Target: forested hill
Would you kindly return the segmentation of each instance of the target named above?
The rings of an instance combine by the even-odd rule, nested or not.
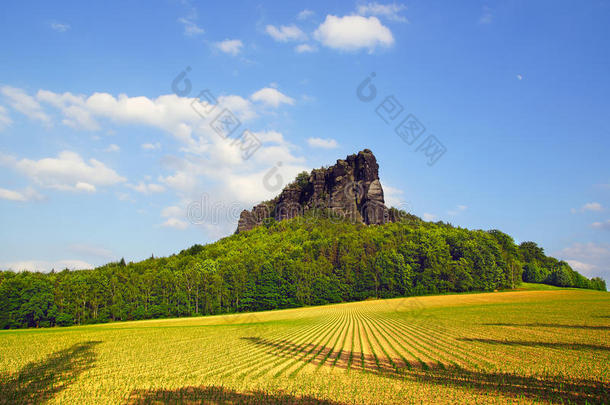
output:
[[[92,270],[52,272],[48,274],[10,271],[0,272],[0,328],[10,328],[81,324],[113,321],[252,311],[378,298],[466,291],[488,291],[515,287],[523,280],[557,285],[606,290],[605,282],[598,278],[589,280],[571,269],[568,264],[545,255],[542,249],[531,241],[516,245],[511,237],[499,231],[468,230],[441,223],[425,222],[410,214],[393,212],[398,222],[370,226],[332,217],[325,211],[277,222],[270,218],[261,226],[205,246],[198,245],[166,258],[153,258],[137,263],[111,263]]]

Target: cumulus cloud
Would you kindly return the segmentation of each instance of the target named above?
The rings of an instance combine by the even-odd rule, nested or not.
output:
[[[323,139],[324,138],[315,137],[311,137],[307,139],[307,143],[308,143],[310,147],[328,149],[338,148],[338,144],[336,140],[331,138]]]
[[[69,93],[58,94],[47,90],[39,90],[36,95],[36,99],[41,102],[51,105],[61,111],[64,116],[62,123],[73,128],[90,130],[92,131],[97,130],[101,127],[94,118],[92,113],[86,104],[85,96],[81,95],[76,95]]]
[[[274,165],[281,162],[281,168],[270,177],[275,181],[277,173],[281,178],[281,186],[293,180],[297,173],[308,168],[304,165],[305,159],[294,152],[297,148],[286,141],[280,131],[248,131],[259,139],[261,145],[251,157],[244,156],[243,147],[236,139],[249,127],[253,118],[270,113],[270,107],[295,104],[294,100],[272,87],[266,87],[246,98],[233,94],[217,96],[218,105],[214,106],[194,97],[180,97],[174,94],[159,96],[155,98],[99,93],[80,95],[39,91],[37,97],[63,114],[65,119],[84,129],[93,128],[93,122],[101,129],[107,121],[117,124],[142,125],[158,129],[172,136],[179,145],[176,153],[163,156],[161,162],[164,173],[154,181],[147,179],[140,183],[130,182],[127,186],[135,192],[151,193],[160,192],[162,187],[177,199],[172,203],[185,211],[190,202],[199,200],[203,191],[214,195],[217,203],[239,204],[240,208],[251,208],[252,204],[274,197],[280,189],[265,186],[264,179]],[[0,163],[14,168],[44,187],[92,192],[105,186],[128,181],[96,160],[85,161],[74,153],[66,155],[60,157],[40,160],[18,159],[0,154]],[[230,138],[221,136],[210,125],[225,108],[239,119],[239,126]],[[206,232],[233,232],[237,218],[227,214],[225,224],[200,224]],[[164,217],[166,227],[183,227],[186,222],[183,217]],[[159,142],[142,144],[144,150],[157,150],[161,146]],[[68,112],[78,109],[82,112],[80,120],[67,116]],[[116,195],[119,199],[132,200],[128,193],[122,192]],[[71,169],[59,169],[55,166],[69,166]]]
[[[218,42],[214,44],[216,48],[223,52],[234,56],[240,53],[243,46],[242,40],[235,39],[231,40],[232,39],[226,39],[226,40]]]
[[[34,189],[29,187],[25,189],[20,191],[19,191],[0,188],[0,199],[8,200],[11,201],[24,202],[36,200],[40,200],[44,197]]]
[[[355,51],[363,49],[368,49],[371,53],[378,47],[391,47],[394,43],[394,39],[390,30],[380,22],[378,18],[373,16],[367,17],[356,15],[350,15],[342,17],[338,17],[333,15],[327,15],[325,21],[318,27],[314,33],[314,38],[327,47],[344,51]]]
[[[299,28],[293,24],[294,25],[283,26],[278,27],[271,25],[267,25],[265,29],[266,33],[272,37],[276,41],[280,42],[299,41],[307,39],[307,35]]]
[[[250,98],[254,101],[261,102],[266,105],[274,107],[278,107],[282,104],[294,105],[294,99],[290,98],[274,88],[266,87],[252,94]]]
[[[21,89],[8,86],[0,86],[0,92],[6,99],[10,107],[32,119],[36,120],[48,125],[51,124],[51,119],[43,110],[41,106],[36,99],[26,93]]]
[[[407,19],[403,16],[399,14],[406,9],[406,6],[399,4],[394,3],[390,4],[380,4],[376,2],[371,3],[364,4],[357,6],[357,14],[365,16],[377,16],[386,18],[389,20],[397,22],[407,22]]]
[[[309,53],[317,51],[317,49],[315,46],[308,44],[299,44],[294,48],[297,53]]]
[[[0,155],[0,164],[10,167],[33,180],[38,184],[44,187],[61,190],[95,192],[97,186],[111,186],[127,180],[119,175],[112,169],[95,159],[90,159],[87,163],[77,153],[69,151],[63,151],[55,158],[45,158],[38,160],[18,159],[8,155]]]

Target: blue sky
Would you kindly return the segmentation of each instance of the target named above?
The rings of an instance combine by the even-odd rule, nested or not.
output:
[[[174,253],[193,244],[211,242],[234,231],[240,210],[277,194],[275,181],[286,184],[300,171],[320,167],[364,148],[372,149],[378,160],[387,202],[428,219],[443,220],[466,228],[501,229],[520,241],[533,240],[586,275],[610,278],[610,132],[608,95],[610,91],[610,5],[609,1],[575,2],[539,1],[467,2],[410,1],[398,3],[329,1],[309,2],[232,2],[144,1],[89,3],[8,1],[0,7],[0,267],[39,269],[88,267],[119,259],[134,260]],[[426,131],[409,145],[395,133],[395,127],[410,114]],[[214,131],[214,117],[226,110],[241,123],[229,138]],[[372,72],[376,98],[364,102],[357,95],[357,88]],[[255,149],[232,142],[245,130]]]

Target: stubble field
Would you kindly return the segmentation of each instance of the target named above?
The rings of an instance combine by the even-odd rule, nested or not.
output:
[[[551,289],[544,291],[522,291],[422,297],[370,301],[249,314],[132,322],[65,328],[0,331],[0,403],[63,403],[86,404],[111,403],[296,403],[325,404],[438,403],[520,403],[539,402],[610,403],[610,294],[597,291]]]

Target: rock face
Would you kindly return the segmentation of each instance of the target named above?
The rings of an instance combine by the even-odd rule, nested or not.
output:
[[[307,178],[299,176],[296,181],[286,186],[280,194],[272,200],[257,205],[250,211],[245,210],[241,212],[237,232],[243,232],[251,229],[263,223],[266,218],[273,218],[278,221],[299,216],[310,210],[323,209],[328,209],[332,211],[333,215],[342,216],[368,225],[373,224],[382,224],[392,220],[384,201],[384,194],[378,175],[378,165],[375,157],[369,149],[365,149],[357,154],[350,155],[345,159],[339,159],[334,166],[328,168],[314,169]]]

